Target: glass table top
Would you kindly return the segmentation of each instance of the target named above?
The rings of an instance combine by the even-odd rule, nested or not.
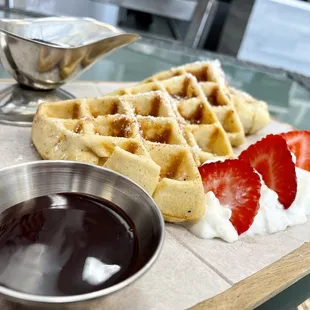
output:
[[[216,59],[217,58],[221,61],[223,68],[229,81],[233,86],[243,90],[258,98],[267,102],[271,113],[276,119],[289,123],[300,129],[310,129],[310,90],[290,78],[288,74],[284,71],[271,69],[243,63],[234,59],[220,55],[185,48],[179,45],[174,45],[157,41],[150,41],[142,40],[132,44],[109,55],[97,63],[83,74],[77,78],[78,80],[99,81],[139,81],[159,71],[164,70],[187,63],[202,60]],[[298,282],[258,308],[262,310],[271,309],[296,309],[299,304],[309,297],[310,293],[307,289],[310,284],[310,276],[308,276]],[[6,78],[10,77],[4,70],[0,68],[0,78]],[[295,296],[297,291],[299,296]]]

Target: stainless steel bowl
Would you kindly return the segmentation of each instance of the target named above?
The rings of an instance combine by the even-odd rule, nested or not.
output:
[[[36,307],[40,309],[47,307],[62,309],[101,309],[102,306],[93,308],[92,305],[104,303],[103,297],[119,290],[132,283],[148,270],[157,258],[162,247],[164,235],[164,222],[160,211],[151,197],[139,186],[127,178],[110,170],[88,164],[66,161],[37,161],[10,167],[0,170],[0,213],[16,204],[39,196],[67,192],[74,192],[85,193],[105,198],[122,208],[129,216],[135,225],[139,242],[140,255],[145,256],[144,263],[140,270],[120,283],[102,290],[80,295],[70,296],[43,296],[27,294],[4,287],[0,285],[0,293],[5,299],[31,309]]]
[[[120,29],[104,23],[88,18],[62,17],[48,17],[50,18],[26,19],[0,19],[0,60],[2,65],[12,76],[19,83],[35,89],[39,89],[43,90],[52,89],[62,85],[82,72],[106,54],[116,49],[135,41],[140,38],[138,35],[126,33]]]

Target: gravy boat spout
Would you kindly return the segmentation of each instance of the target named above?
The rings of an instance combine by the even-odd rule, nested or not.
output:
[[[14,79],[20,84],[35,89],[47,90],[48,89],[54,89],[64,84],[69,80],[74,78],[107,54],[119,48],[129,44],[141,38],[135,34],[126,33],[120,29],[104,23],[88,18],[60,17],[50,17],[48,18],[26,19],[0,19],[0,60],[3,66]]]

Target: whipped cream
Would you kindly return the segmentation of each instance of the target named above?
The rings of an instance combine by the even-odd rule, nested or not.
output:
[[[282,204],[278,200],[278,196],[274,191],[270,189],[262,182],[260,203],[260,207],[258,213],[255,217],[253,223],[245,235],[265,234],[269,234],[284,230],[288,227],[305,223],[310,210],[310,200],[309,202],[310,194],[310,174],[309,172],[296,167],[297,187],[297,193],[294,201],[289,209],[285,210]]]
[[[230,221],[230,219],[232,212],[229,207],[222,206],[211,190],[205,195],[206,205],[207,205],[204,216],[198,220],[182,223],[183,226],[196,236],[206,239],[216,238],[217,237],[222,239],[228,242],[233,242],[238,240],[238,236],[237,232],[234,227]]]
[[[310,172],[296,167],[297,187],[297,194],[295,200],[289,209],[285,210],[283,206],[278,200],[278,195],[272,190],[267,187],[261,179],[261,195],[259,205],[259,210],[250,228],[242,235],[249,235],[247,236],[269,234],[284,230],[290,226],[306,223],[307,217],[310,213]],[[230,221],[231,213],[229,206],[222,206],[219,201],[215,196],[213,192],[206,193],[206,209],[205,214],[201,219],[183,224],[188,230],[198,237],[206,239],[218,237],[228,242],[235,242],[238,238],[238,234]]]

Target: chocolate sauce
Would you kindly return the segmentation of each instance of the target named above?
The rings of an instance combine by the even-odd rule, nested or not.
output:
[[[0,221],[0,284],[9,288],[26,293],[49,296],[57,296],[81,294],[99,290],[118,283],[131,275],[137,269],[138,253],[138,242],[133,223],[130,219],[120,208],[105,200],[91,196],[73,193],[62,193],[29,200],[11,207],[1,214]]]

